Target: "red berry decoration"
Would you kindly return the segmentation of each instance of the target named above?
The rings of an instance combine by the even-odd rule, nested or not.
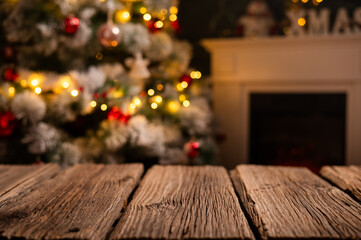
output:
[[[131,116],[128,114],[123,113],[119,108],[115,106],[108,112],[108,119],[109,121],[116,120],[122,122],[126,124],[129,120]]]
[[[16,81],[17,77],[18,79],[18,75],[16,71],[16,70],[10,67],[9,67],[5,69],[3,75],[3,80],[5,81],[12,82]]]
[[[9,111],[5,111],[7,112],[0,113],[0,136],[6,137],[11,135],[14,129],[15,125],[15,116]]]
[[[180,82],[187,82],[188,86],[190,86],[193,80],[188,73],[187,75],[183,75],[180,80]]]
[[[148,24],[148,28],[150,32],[155,33],[159,31],[163,28],[163,22],[159,20],[161,19],[156,18],[151,20],[150,20]]]
[[[69,34],[70,35],[74,34],[78,29],[79,27],[80,22],[78,18],[74,16],[71,15],[71,16],[66,17],[64,21],[64,29],[65,33]]]
[[[196,158],[199,154],[200,146],[198,142],[196,141],[191,141],[186,143],[184,148],[189,158]]]

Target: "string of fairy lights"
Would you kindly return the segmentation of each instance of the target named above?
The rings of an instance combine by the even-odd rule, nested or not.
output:
[[[8,88],[8,97],[13,98],[16,93],[16,88],[20,87],[24,89],[32,90],[35,94],[39,95],[43,93],[43,90],[41,86],[45,79],[44,75],[40,73],[32,73],[26,78],[20,79],[15,83],[18,85],[10,86]],[[171,100],[166,102],[166,107],[170,113],[176,113],[180,108],[182,106],[186,108],[190,106],[190,101],[184,91],[190,86],[186,81],[182,81],[176,84],[176,88],[179,92],[179,96],[178,100]],[[57,95],[63,91],[68,91],[72,97],[77,98],[81,92],[81,89],[77,86],[69,75],[59,77],[55,85],[56,86],[53,90]],[[155,110],[164,103],[163,97],[155,93],[162,91],[164,87],[163,84],[158,84],[155,89],[151,88],[147,89],[146,94],[149,96],[148,101],[151,109]],[[129,104],[129,114],[133,114],[137,108],[143,105],[144,101],[141,96],[135,96]],[[90,101],[89,106],[93,109],[99,106],[102,111],[107,111],[108,107],[107,103],[97,102],[97,96],[94,96],[94,99]],[[123,96],[122,89],[112,89],[108,94],[114,98],[119,98]],[[192,71],[189,75],[192,80],[200,79],[202,76],[201,72],[197,71]]]

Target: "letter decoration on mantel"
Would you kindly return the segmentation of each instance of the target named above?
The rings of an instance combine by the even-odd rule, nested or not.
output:
[[[333,24],[330,29],[330,10],[326,8],[321,9],[318,13],[315,9],[306,10],[304,9],[293,10],[287,11],[286,14],[290,22],[290,26],[288,36],[291,37],[312,36],[325,35],[352,35],[361,34],[361,7],[355,9],[351,19],[348,13],[346,8],[342,8],[338,9],[335,20]],[[299,21],[307,19],[306,21]]]

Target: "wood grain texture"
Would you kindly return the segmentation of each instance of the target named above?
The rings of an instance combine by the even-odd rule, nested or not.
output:
[[[82,165],[75,165],[62,172],[54,178],[46,182],[39,188],[31,192],[22,198],[12,198],[11,201],[2,201],[0,207],[0,235],[7,237],[23,237],[27,239],[93,239],[95,240],[104,239],[114,222],[120,215],[121,210],[130,194],[135,187],[141,176],[143,171],[143,166],[140,164],[118,165],[101,165],[86,164]]]
[[[222,167],[202,166],[204,167],[176,166],[154,166],[147,172],[128,207],[110,236],[110,239],[201,239],[219,239],[223,238],[236,239],[253,239],[253,234],[241,209],[230,180],[226,170]]]
[[[346,194],[304,168],[279,167],[246,165],[238,165],[235,170],[231,172],[232,179],[239,194],[242,202],[253,223],[257,228],[261,239],[285,239],[300,238],[307,239],[361,239],[361,205]]]
[[[349,193],[359,200],[361,201],[361,166],[325,166],[321,169],[320,173],[323,177],[327,179],[336,185],[343,190]]]
[[[61,168],[56,164],[46,164],[44,165],[0,165],[0,202],[8,198],[15,197],[19,195],[23,195],[37,188],[45,181],[53,177],[61,171]]]

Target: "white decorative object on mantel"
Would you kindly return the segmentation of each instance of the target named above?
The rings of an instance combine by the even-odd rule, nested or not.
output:
[[[315,9],[311,9],[307,11],[305,9],[291,10],[287,11],[286,15],[291,23],[288,36],[292,37],[299,36],[312,35],[310,36],[319,35],[325,35],[330,34],[329,30],[330,28],[330,10],[326,8],[322,8],[318,13]],[[361,8],[356,8],[353,13],[353,17],[351,19],[348,14],[347,9],[343,8],[339,8],[337,12],[335,20],[331,29],[332,34],[336,35],[343,34],[345,35],[350,34],[361,34]],[[301,18],[307,19],[307,29],[303,26],[299,26],[299,19]]]
[[[310,38],[288,38],[282,37],[252,40],[238,39],[214,39],[204,40],[202,44],[211,52],[211,70],[213,85],[214,110],[220,127],[227,137],[227,141],[220,146],[220,158],[227,167],[231,168],[238,164],[248,162],[249,134],[249,113],[250,97],[252,93],[346,93],[346,157],[346,164],[361,164],[361,35],[344,35],[342,36],[321,36]]]

